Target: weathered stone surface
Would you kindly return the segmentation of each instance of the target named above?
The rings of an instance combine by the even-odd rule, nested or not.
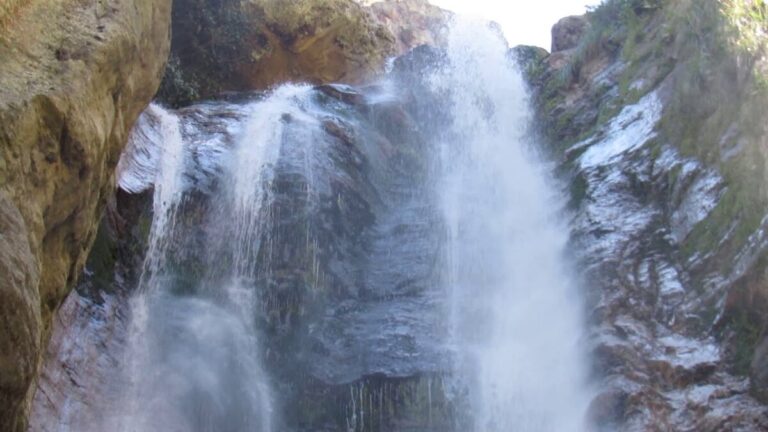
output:
[[[294,81],[317,83],[343,82],[355,83],[381,70],[386,59],[395,52],[395,41],[393,35],[369,13],[367,9],[353,0],[314,0],[288,1],[256,0],[174,0],[173,35],[171,62],[159,94],[160,98],[174,105],[181,105],[228,91],[241,91],[265,89],[279,83]]]
[[[19,430],[23,428],[23,420],[20,414],[24,412],[24,405],[30,389],[29,384],[35,373],[41,343],[40,338],[41,324],[39,294],[37,289],[40,271],[28,241],[26,225],[16,206],[8,199],[4,192],[0,192],[0,272],[3,276],[0,280],[0,324],[2,331],[0,338],[0,405],[2,409],[0,424],[4,430]]]
[[[391,34],[395,36],[397,54],[403,54],[416,47],[422,45],[440,46],[445,44],[446,28],[452,13],[432,5],[426,0],[386,0],[384,1],[368,1],[370,10],[379,22],[385,25]]]
[[[105,1],[35,0],[8,4],[0,10],[0,175],[0,237],[5,244],[0,248],[0,267],[5,269],[0,293],[2,365],[0,381],[0,431],[24,431],[36,373],[51,330],[51,317],[73,286],[82,268],[95,234],[106,197],[113,192],[113,170],[133,122],[152,97],[161,78],[169,47],[170,2],[165,0]]]
[[[763,401],[768,401],[768,394],[765,389],[768,389],[768,338],[764,338],[757,347],[751,365],[751,373],[750,377],[752,382],[756,389],[755,395]]]
[[[589,412],[598,430],[730,430],[747,431],[768,429],[768,408],[753,396],[764,395],[765,345],[758,342],[764,337],[768,307],[765,279],[768,213],[764,183],[766,154],[766,125],[753,116],[768,107],[768,93],[758,89],[761,76],[754,57],[726,37],[731,33],[727,7],[713,0],[697,2],[623,1],[608,1],[587,15],[589,30],[572,30],[566,19],[554,28],[553,54],[528,68],[543,134],[549,139],[551,155],[560,160],[560,169],[570,184],[573,242],[586,279],[594,372],[602,384]]]
[[[570,16],[561,19],[554,25],[551,32],[552,38],[552,43],[551,52],[553,53],[574,48],[579,42],[590,25],[588,20],[583,16]]]
[[[387,59],[423,44],[438,45],[444,43],[444,30],[451,13],[429,4],[426,0],[388,0],[384,1],[326,0],[276,1],[270,0],[174,0],[172,55],[159,95],[160,100],[175,106],[180,106],[228,92],[262,90],[284,82],[307,82],[315,84],[339,83],[358,84],[374,77],[383,71]]]

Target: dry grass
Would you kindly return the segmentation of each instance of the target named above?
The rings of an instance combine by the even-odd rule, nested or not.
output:
[[[18,16],[23,7],[31,3],[32,0],[0,0],[0,31],[6,31],[8,28]]]

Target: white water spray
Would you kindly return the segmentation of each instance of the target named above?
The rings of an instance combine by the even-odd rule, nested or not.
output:
[[[182,140],[180,118],[154,105],[147,114],[156,120],[142,136],[156,141],[141,145],[154,151],[138,152],[149,159],[125,163],[128,184],[140,185],[142,173],[152,172],[154,176],[153,218],[147,254],[137,293],[131,300],[131,319],[126,350],[126,388],[110,410],[111,418],[98,427],[121,431],[247,431],[269,432],[274,429],[272,394],[260,363],[260,350],[255,323],[258,312],[255,262],[259,252],[261,237],[268,224],[269,189],[283,141],[285,117],[302,117],[301,99],[310,94],[310,87],[284,86],[266,98],[249,106],[246,119],[231,120],[239,128],[228,163],[223,164],[223,191],[213,202],[223,211],[205,223],[213,234],[224,234],[220,242],[213,242],[201,280],[187,281],[180,266],[186,253],[176,245],[187,228],[180,205],[185,191],[184,154],[196,152]],[[221,257],[231,254],[232,260],[221,280]],[[205,155],[197,153],[195,158],[206,166],[212,163],[198,160]],[[197,134],[194,125],[189,124],[190,133]]]
[[[126,362],[127,390],[117,403],[124,408],[117,408],[113,418],[107,420],[111,428],[122,431],[141,430],[147,427],[143,413],[141,389],[145,386],[146,368],[150,355],[147,342],[148,333],[150,296],[156,293],[161,284],[160,278],[168,252],[169,243],[172,237],[176,211],[183,192],[184,146],[179,118],[157,105],[151,104],[138,124],[147,123],[144,127],[135,129],[128,149],[137,149],[121,160],[118,169],[121,185],[138,188],[145,183],[153,184],[153,218],[148,239],[148,247],[136,294],[130,299],[131,319],[129,324],[126,350],[128,354]],[[142,178],[149,175],[152,180]]]
[[[470,394],[474,431],[565,432],[582,430],[589,397],[584,385],[585,369],[582,353],[578,345],[582,330],[581,306],[563,260],[568,230],[558,219],[557,198],[545,180],[546,172],[529,147],[528,131],[531,118],[523,79],[510,60],[506,44],[501,37],[485,25],[458,20],[450,32],[447,65],[433,76],[435,90],[448,92],[451,96],[452,123],[442,146],[443,179],[440,188],[449,237],[447,253],[451,291],[451,319],[459,358],[457,372]]]

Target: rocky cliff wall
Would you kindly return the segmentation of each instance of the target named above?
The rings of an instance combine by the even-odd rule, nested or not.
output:
[[[184,104],[196,100],[205,99],[225,91],[242,91],[266,89],[276,84],[291,81],[306,81],[316,83],[340,81],[354,81],[381,68],[386,58],[394,53],[394,38],[362,6],[351,0],[291,1],[252,0],[243,2],[236,0],[175,0],[174,7],[171,62],[159,96],[173,104]]]
[[[585,16],[566,18],[553,28],[554,53],[519,47],[534,90],[540,124],[570,189],[574,251],[585,267],[594,373],[602,388],[592,407],[593,421],[609,430],[764,430],[768,425],[766,407],[759,401],[765,393],[765,361],[764,346],[766,315],[765,259],[768,248],[765,238],[766,207],[766,129],[762,117],[768,104],[764,59],[766,39],[758,36],[768,26],[764,2],[733,1],[719,2],[609,0]]]
[[[53,315],[78,278],[94,238],[103,207],[114,186],[113,171],[134,121],[153,96],[162,76],[169,48],[170,2],[165,0],[107,1],[32,0],[5,3],[0,12],[0,126],[0,236],[2,244],[0,294],[0,431],[24,431],[41,356],[50,334]]]
[[[359,83],[382,72],[387,59],[421,44],[437,42],[448,13],[422,0],[389,0],[368,5],[352,0],[312,0],[290,1],[256,0],[174,0],[173,37],[170,62],[158,98],[176,107],[212,97],[223,92],[263,90],[285,82],[333,83]]]

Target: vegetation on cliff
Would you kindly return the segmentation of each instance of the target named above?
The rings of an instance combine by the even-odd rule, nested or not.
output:
[[[666,145],[672,145],[684,157],[699,160],[722,175],[725,189],[715,208],[669,252],[682,262],[695,292],[688,296],[699,318],[698,335],[714,335],[723,346],[728,369],[739,376],[751,372],[753,394],[764,395],[767,382],[757,370],[766,364],[765,353],[755,356],[755,348],[764,337],[768,313],[768,286],[765,279],[768,250],[761,237],[768,215],[767,127],[763,116],[768,106],[768,76],[765,58],[768,22],[764,0],[693,1],[689,0],[609,0],[587,13],[579,42],[527,66],[527,73],[535,88],[539,117],[555,155],[573,163],[581,154],[577,152],[562,153],[575,143],[600,139],[601,128],[627,106],[654,90],[663,101],[663,112],[646,157],[659,159]],[[669,173],[663,187],[638,181],[638,192],[668,208],[674,208],[677,190],[686,187],[679,168]],[[586,193],[584,185],[571,190],[577,205]],[[575,172],[570,173],[573,186],[583,183]]]

